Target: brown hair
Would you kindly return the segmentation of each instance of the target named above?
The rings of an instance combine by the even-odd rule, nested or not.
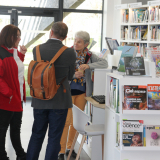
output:
[[[66,37],[68,32],[68,28],[66,24],[62,22],[58,21],[60,22],[55,22],[52,26],[52,28],[51,28],[54,33],[55,36],[59,39],[63,39],[63,41]]]
[[[3,45],[9,48],[10,48],[14,47],[15,43],[17,40],[17,31],[19,31],[21,35],[21,32],[19,28],[18,27],[11,24],[9,25],[7,25],[1,30],[0,35],[0,46]]]

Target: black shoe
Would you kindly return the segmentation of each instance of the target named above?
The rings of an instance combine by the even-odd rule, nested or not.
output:
[[[1,160],[10,160],[9,157],[4,158],[0,159]]]
[[[26,152],[25,155],[20,157],[17,157],[16,160],[26,160]]]
[[[76,158],[77,154],[73,149],[71,156],[74,158]],[[70,150],[67,150],[66,153],[67,157],[69,154]]]
[[[58,158],[58,160],[64,160],[64,154],[60,154]]]

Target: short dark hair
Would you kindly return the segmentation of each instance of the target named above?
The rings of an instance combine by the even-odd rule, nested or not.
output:
[[[51,28],[54,33],[54,34],[57,38],[62,39],[64,40],[66,37],[68,32],[68,28],[66,24],[62,22],[58,21],[60,22],[53,22],[55,23],[51,26],[53,27]]]
[[[11,24],[10,24],[8,25],[7,25],[1,30],[0,35],[0,46],[3,45],[9,48],[10,48],[14,47],[15,43],[17,40],[17,31],[19,31],[21,35],[21,32],[19,28],[18,27]]]

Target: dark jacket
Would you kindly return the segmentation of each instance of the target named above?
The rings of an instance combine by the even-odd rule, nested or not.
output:
[[[21,98],[19,81],[18,76],[18,67],[16,61],[14,60],[13,53],[13,49],[9,49],[9,50],[5,47],[0,47],[0,109],[11,111],[21,112],[23,109],[22,110]],[[24,62],[24,56],[22,53],[18,52],[18,55],[22,62],[23,60]],[[23,95],[24,95],[23,99],[25,100],[25,83],[23,86],[24,91]],[[11,100],[10,99],[11,96],[13,96]]]
[[[55,62],[54,64],[55,66],[55,72],[57,85],[64,77],[68,76],[67,77],[63,83],[66,89],[66,93],[63,92],[63,86],[60,87],[57,92],[53,99],[49,100],[42,100],[34,98],[32,98],[32,104],[30,105],[36,109],[64,109],[71,108],[72,106],[72,102],[71,95],[70,86],[68,81],[72,80],[75,70],[75,64],[76,58],[75,54],[74,49],[70,48],[67,48],[62,54]],[[53,57],[63,45],[61,41],[60,40],[50,39],[47,42],[41,45],[40,44],[40,49],[41,59],[45,61],[50,61]],[[36,48],[34,48],[33,50],[33,54],[35,61],[36,59]]]

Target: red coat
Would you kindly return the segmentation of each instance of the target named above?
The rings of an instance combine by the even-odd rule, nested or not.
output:
[[[1,46],[0,49],[0,109],[19,112],[23,111],[21,101],[20,87],[19,83],[18,74],[18,67],[16,61],[14,60],[13,53],[13,49],[9,49],[9,51],[7,48],[3,46]],[[24,80],[23,89],[23,100],[26,101],[25,82]],[[22,62],[23,60],[24,62],[24,57],[25,55],[19,52],[18,51],[18,55]],[[13,96],[11,100],[10,102],[10,99],[11,96]]]

